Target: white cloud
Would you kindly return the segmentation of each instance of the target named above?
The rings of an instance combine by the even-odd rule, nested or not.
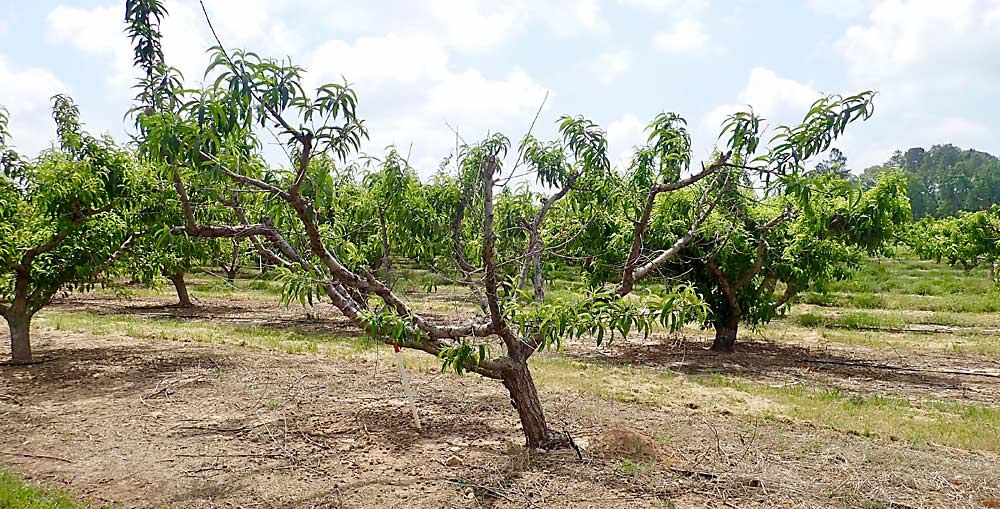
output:
[[[860,16],[867,13],[876,5],[878,0],[808,0],[809,7],[817,14],[839,18],[850,18]]]
[[[657,32],[653,38],[654,46],[659,50],[664,52],[675,53],[701,50],[706,47],[709,40],[708,36],[703,30],[701,24],[697,21],[689,18],[680,20],[673,25],[669,32]]]
[[[758,67],[751,70],[746,86],[738,94],[738,103],[723,104],[715,108],[705,117],[705,128],[717,130],[728,115],[746,109],[749,104],[756,114],[768,119],[770,125],[788,124],[800,120],[813,102],[822,95],[811,86],[813,85],[781,77],[773,70]]]
[[[981,79],[983,70],[997,73],[996,66],[984,65],[984,62],[996,62],[1000,57],[1000,27],[995,26],[1000,17],[995,15],[1000,7],[995,0],[952,0],[945,2],[934,0],[882,0],[871,13],[867,24],[850,26],[835,46],[845,59],[853,76],[858,79],[880,84],[887,80],[921,80],[932,84],[958,87],[975,79]]]
[[[619,4],[631,5],[659,12],[671,11],[675,13],[680,12],[698,11],[703,10],[709,7],[710,0],[618,0]]]
[[[622,50],[618,51],[607,51],[599,54],[589,66],[589,70],[594,74],[601,83],[608,84],[615,80],[616,78],[630,69],[632,62],[632,54],[627,50]]]
[[[482,124],[496,126],[498,122],[519,119],[529,122],[532,116],[542,103],[547,91],[544,87],[537,83],[525,72],[518,70],[512,71],[503,80],[493,80],[485,78],[478,70],[470,69],[461,73],[452,75],[445,80],[434,85],[429,89],[426,109],[430,114],[445,118],[472,121]],[[546,107],[552,103],[546,100]]]
[[[169,6],[170,14],[162,21],[163,45],[164,56],[168,65],[178,68],[189,82],[196,82],[201,80],[210,58],[206,51],[216,43],[210,37],[201,11],[197,4],[177,3]],[[235,39],[222,39],[230,47],[239,47],[243,41]],[[270,46],[260,49],[264,55],[268,55]],[[228,33],[222,33],[219,37],[227,37]],[[122,34],[118,38],[124,38]]]
[[[132,52],[127,39],[123,33],[122,10],[120,5],[115,4],[87,9],[58,5],[47,16],[47,38],[50,44],[59,45],[71,45],[90,55],[110,56],[111,73],[107,77],[108,82],[121,87],[128,82],[132,72]]]
[[[600,4],[597,0],[577,0],[564,2],[553,2],[554,7],[547,15],[548,19],[555,24],[557,31],[570,34],[575,33],[573,24],[588,31],[604,30],[605,26]],[[572,13],[570,17],[564,18],[566,12]],[[565,23],[563,19],[568,19],[571,23]]]
[[[539,23],[561,35],[577,35],[582,32],[602,30],[605,26],[599,0],[553,0],[542,2],[531,0],[511,0],[504,2],[492,2],[485,0],[428,0],[422,4],[432,22],[439,27],[442,40],[451,48],[461,51],[480,51],[494,48],[527,29],[530,23]],[[419,25],[419,18],[410,20]]]
[[[505,39],[519,28],[522,13],[515,5],[504,3],[497,3],[502,9],[495,12],[484,12],[485,2],[465,0],[429,0],[427,7],[431,16],[443,26],[445,35],[450,45],[459,49],[476,50],[492,47]]]
[[[383,81],[414,82],[419,80],[440,79],[447,75],[448,53],[438,40],[428,34],[414,33],[392,33],[379,37],[361,37],[351,44],[337,40],[331,40],[319,46],[313,53],[308,68],[312,76],[328,81],[339,81],[343,74],[350,82],[367,85],[374,85]]]
[[[863,164],[883,162],[893,150],[944,143],[996,151],[996,142],[992,130],[979,120],[959,115],[962,104],[971,97],[988,96],[1000,75],[1000,67],[991,64],[1000,60],[1000,1],[994,0],[874,0],[867,3],[871,10],[866,19],[847,28],[834,47],[843,58],[854,89],[874,89],[879,91],[875,117],[864,127],[856,128],[871,134],[861,139],[850,138],[851,148],[864,155]],[[979,111],[966,111],[975,117]]]
[[[50,44],[61,46],[72,46],[89,56],[107,57],[106,62],[111,67],[106,81],[118,89],[128,89],[135,74],[133,63],[133,50],[124,30],[123,13],[120,5],[112,4],[88,9],[58,5],[47,16],[47,38]],[[176,3],[169,6],[171,14],[162,21],[163,47],[167,64],[177,68],[189,79],[200,79],[208,61],[205,51],[212,45],[206,35],[200,11],[195,11],[192,6],[184,3]]]
[[[7,59],[0,54],[0,106],[7,108],[9,115],[9,127],[12,134],[11,142],[21,154],[28,157],[32,156],[42,149],[50,145],[54,135],[54,126],[50,111],[51,97],[56,94],[68,92],[69,87],[61,81],[49,70],[36,67],[17,69],[8,64]]]
[[[629,164],[634,147],[642,145],[646,142],[647,136],[645,132],[646,124],[633,114],[626,114],[619,119],[608,124],[607,130],[608,154],[613,164],[619,168],[624,168]]]

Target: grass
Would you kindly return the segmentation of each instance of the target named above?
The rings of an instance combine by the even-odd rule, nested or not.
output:
[[[84,506],[67,495],[52,490],[31,485],[15,475],[0,470],[0,509],[80,509]]]
[[[38,324],[60,330],[71,330],[86,331],[100,336],[117,333],[144,339],[161,339],[229,344],[285,351],[289,353],[323,353],[342,357],[374,348],[375,344],[368,337],[315,332],[308,332],[293,328],[283,329],[241,326],[200,320],[156,319],[116,315],[112,316],[89,313],[73,313],[48,311],[41,315]]]
[[[617,465],[616,469],[620,476],[629,477],[635,477],[647,471],[652,467],[649,464],[635,461],[630,459],[624,459]]]
[[[917,351],[928,351],[933,350],[950,352],[958,354],[969,354],[994,357],[1000,357],[1000,344],[995,333],[958,332],[947,334],[921,333],[914,332],[892,333],[881,331],[855,331],[831,329],[819,330],[819,335],[825,340],[841,344],[867,346],[865,347]]]
[[[716,375],[691,377],[696,383],[713,388],[728,388],[750,395],[765,398],[779,405],[779,410],[766,409],[759,416],[772,419],[783,417],[804,421],[861,436],[877,435],[893,440],[904,440],[916,445],[939,445],[1000,452],[1000,409],[989,407],[941,402],[916,402],[903,398],[879,395],[867,395],[799,385],[777,387]]]
[[[861,329],[880,328],[884,329],[904,327],[908,323],[900,316],[882,315],[860,312],[850,312],[837,316],[810,311],[794,316],[793,320],[800,325],[806,327],[839,327],[851,329]]]
[[[979,268],[967,273],[959,269],[943,264],[909,258],[869,260],[849,279],[830,284],[825,293],[807,292],[800,297],[800,302],[827,307],[846,307],[862,309],[894,309],[951,312],[992,313],[1000,312],[1000,291],[992,281],[986,268]]]
[[[836,293],[880,293],[903,294],[926,296],[944,296],[956,294],[976,294],[987,293],[995,289],[986,268],[979,268],[967,273],[961,270],[942,264],[909,258],[890,259],[868,260],[851,279],[832,283],[827,290]]]
[[[799,302],[826,307],[837,307],[863,309],[880,309],[967,313],[1000,313],[1000,292],[995,287],[981,294],[968,293],[943,296],[925,296],[908,294],[834,293],[823,294],[811,292],[803,293]]]
[[[1000,343],[997,339],[997,330],[1000,326],[1000,289],[990,278],[986,269],[979,268],[969,272],[942,264],[908,258],[867,260],[851,280],[833,283],[826,293],[806,292],[799,296],[799,303],[782,323],[774,323],[764,332],[797,341],[815,332],[825,340],[851,345],[920,351],[936,350],[953,353],[1000,357]],[[934,330],[920,331],[921,327]]]

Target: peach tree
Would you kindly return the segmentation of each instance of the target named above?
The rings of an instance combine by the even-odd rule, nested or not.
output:
[[[32,159],[25,159],[15,151],[7,129],[7,112],[0,108],[0,312],[9,326],[13,363],[29,363],[33,361],[30,339],[30,324],[33,316],[60,293],[92,287],[116,255],[120,254],[129,236],[126,219],[133,176],[137,171],[136,161],[129,151],[121,149],[110,139],[93,137],[84,131],[80,122],[78,109],[68,96],[58,95],[53,98],[53,116],[57,127],[58,143]]]

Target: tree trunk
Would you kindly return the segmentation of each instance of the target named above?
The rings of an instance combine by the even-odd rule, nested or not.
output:
[[[16,305],[8,314],[6,318],[8,323],[11,340],[11,346],[12,360],[15,364],[22,363],[31,363],[33,359],[30,342],[30,316],[26,311],[18,310]]]
[[[546,424],[543,410],[537,391],[526,362],[520,362],[511,360],[512,367],[502,373],[503,383],[510,395],[511,402],[518,413],[526,439],[526,446],[530,449],[547,449],[557,447],[566,441],[559,433],[549,430]]]
[[[190,298],[185,280],[184,279],[184,272],[167,275],[168,278],[174,286],[179,300],[178,305],[180,307],[193,307],[193,304]]]
[[[387,226],[384,213],[380,213],[379,219],[380,223],[382,246],[383,251],[381,264],[384,271],[384,282],[386,286],[392,288],[390,253],[390,247],[387,229]]]
[[[536,302],[542,302],[544,299],[544,277],[542,263],[542,248],[541,241],[539,240],[536,247],[536,251],[533,255],[534,285],[534,298]]]
[[[739,319],[729,320],[723,323],[719,322],[715,323],[716,335],[711,350],[716,352],[733,353],[738,331]]]
[[[239,258],[240,252],[238,239],[234,238],[232,241],[232,252],[227,264],[223,268],[226,274],[226,279],[231,285],[235,284],[235,280],[240,268]]]

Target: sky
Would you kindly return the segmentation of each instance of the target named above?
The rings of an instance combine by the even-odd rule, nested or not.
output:
[[[607,129],[610,159],[622,165],[635,145],[645,142],[644,128],[659,112],[672,111],[686,118],[694,141],[694,160],[709,159],[725,115],[751,106],[773,126],[797,122],[821,94],[852,94],[866,90],[878,91],[873,119],[852,126],[837,144],[855,171],[886,161],[896,149],[947,143],[999,154],[997,83],[1000,78],[1000,0],[385,0],[203,0],[224,45],[287,58],[306,68],[308,86],[348,80],[359,94],[359,111],[372,136],[362,150],[376,156],[394,143],[423,175],[431,175],[456,143],[455,131],[471,143],[494,131],[519,141],[542,106],[533,134],[546,139],[555,137],[559,115],[583,115]],[[52,94],[68,93],[77,101],[88,130],[127,140],[132,124],[124,115],[132,103],[135,75],[130,44],[123,32],[124,0],[0,0],[0,104],[9,109],[13,143],[23,155],[49,147],[55,134],[49,111]],[[170,14],[163,23],[165,58],[193,84],[201,80],[213,42],[197,0],[163,0]]]

